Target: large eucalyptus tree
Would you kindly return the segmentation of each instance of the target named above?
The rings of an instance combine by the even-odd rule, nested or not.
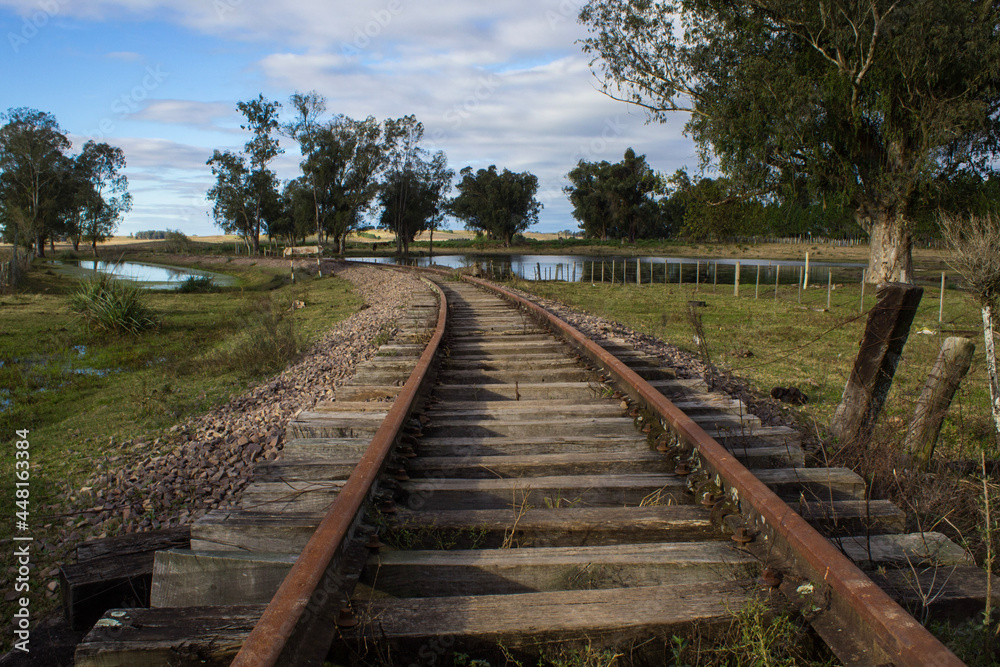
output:
[[[712,164],[748,194],[775,193],[784,184],[803,181],[816,191],[846,197],[871,241],[869,273],[873,282],[911,280],[911,224],[914,205],[932,189],[946,187],[955,174],[988,174],[998,150],[1000,90],[1000,6],[980,0],[592,0],[581,10],[580,19],[591,31],[583,46],[603,80],[607,94],[646,108],[655,120],[664,121],[675,111],[690,113],[687,129],[700,148],[704,162]]]

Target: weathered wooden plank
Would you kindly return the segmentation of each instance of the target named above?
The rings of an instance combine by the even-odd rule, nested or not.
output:
[[[172,528],[84,541],[76,546],[76,557],[78,563],[97,558],[109,557],[120,557],[132,554],[152,553],[159,549],[166,549],[182,547],[186,546],[190,539],[190,529],[187,525],[183,527]]]
[[[749,578],[757,574],[758,562],[747,553],[738,551],[732,542],[716,541],[569,547],[434,551],[383,551],[370,557],[361,579],[377,591],[398,597],[505,594],[542,591],[581,590],[711,582]]]
[[[495,646],[500,643],[509,648],[533,647],[536,652],[541,644],[585,638],[595,647],[626,642],[635,638],[666,637],[697,624],[704,628],[716,624],[727,624],[746,602],[747,581],[668,586],[476,596],[439,597],[393,600],[354,601],[355,607],[361,611],[362,622],[355,635],[360,637],[370,634],[389,639],[403,654],[437,637],[455,638],[455,649],[460,650],[477,645]]]
[[[581,416],[574,418],[550,419],[525,419],[504,421],[496,420],[474,420],[432,422],[425,426],[423,433],[425,437],[440,437],[444,438],[488,436],[505,437],[536,437],[555,432],[563,436],[578,435],[588,437],[615,436],[628,431],[636,432],[633,419],[625,417],[587,417]]]
[[[422,456],[436,457],[441,456],[466,457],[464,456],[554,454],[580,452],[598,452],[602,453],[642,451],[648,449],[646,438],[629,427],[634,435],[620,435],[616,437],[599,437],[549,435],[548,437],[495,437],[485,436],[448,438],[436,437],[422,437],[416,447],[417,452]]]
[[[822,501],[835,500],[864,499],[866,491],[866,485],[863,479],[852,471],[844,468],[787,468],[779,469],[752,470],[758,479],[771,488],[780,496],[787,498]]]
[[[211,551],[243,550],[278,553],[300,553],[322,518],[322,513],[273,513],[262,511],[229,511],[213,510],[193,524],[191,546],[192,550]]]
[[[520,401],[494,402],[484,403],[482,407],[478,407],[472,402],[463,407],[448,406],[448,409],[429,409],[425,414],[432,422],[449,421],[453,420],[464,421],[478,419],[486,421],[493,420],[510,420],[523,419],[527,415],[544,414],[552,418],[589,417],[621,417],[623,413],[621,407],[608,401],[575,401],[568,404],[563,401],[524,400]]]
[[[567,475],[630,474],[634,473],[667,472],[667,462],[661,453],[637,448],[635,452],[621,453],[589,453],[481,456],[457,457],[432,457],[422,456],[411,461],[408,467],[408,474],[412,477],[442,477],[446,476],[468,478],[527,477]]]
[[[510,384],[514,382],[521,384],[530,384],[560,382],[585,382],[596,379],[596,375],[592,372],[575,365],[562,368],[523,369],[512,371],[494,371],[484,370],[468,371],[443,369],[440,375],[441,382],[453,384]]]
[[[370,437],[360,438],[295,438],[287,441],[283,449],[283,457],[286,462],[296,461],[327,460],[333,461],[356,460],[362,456],[370,443]]]
[[[488,510],[455,509],[417,512],[402,510],[394,517],[387,530],[399,533],[415,548],[433,548],[449,542],[459,548],[497,548],[503,545],[521,547],[602,545],[635,542],[667,542],[689,540],[724,539],[721,531],[711,524],[709,509],[699,505],[658,505],[660,506],[591,508],[587,507],[567,507],[556,509],[541,507]]]
[[[811,501],[796,503],[793,507],[800,515],[827,535],[848,535],[902,533],[905,529],[906,514],[892,502],[885,500],[841,500],[830,502]]]
[[[214,605],[264,604],[269,602],[297,558],[297,554],[224,551],[171,550],[157,552],[153,569],[153,583],[150,598],[150,607],[192,607]]]
[[[680,478],[670,475],[635,474],[631,475],[583,475],[538,477],[527,479],[412,479],[401,484],[405,506],[412,509],[450,509],[456,507],[472,509],[498,509],[528,505],[536,507],[569,507],[579,505],[619,506],[640,504],[655,498],[657,502],[679,504],[692,502],[686,495],[686,483]]]
[[[319,512],[326,511],[345,483],[341,480],[323,481],[254,482],[243,491],[240,500],[240,509],[273,512]]]
[[[872,568],[883,565],[901,568],[966,564],[972,564],[972,558],[967,552],[944,535],[936,532],[902,534],[837,537],[831,538],[834,544],[861,567]]]
[[[955,564],[938,567],[921,567],[884,570],[872,573],[871,578],[918,619],[924,619],[959,623],[980,615],[985,607],[987,596],[986,572],[982,568],[972,565]],[[991,593],[993,608],[1000,607],[1000,591],[993,585]]]
[[[161,667],[165,665],[202,665],[228,667],[263,611],[264,605],[248,605],[237,607],[208,607],[177,609],[118,609],[107,612],[78,646],[75,655],[76,667]]]
[[[337,400],[352,401],[365,401],[387,399],[394,399],[398,394],[402,387],[395,385],[372,385],[354,382],[352,382],[336,388],[336,394]]]
[[[190,527],[185,527],[88,541],[77,546],[78,563],[60,566],[60,587],[65,615],[71,628],[79,630],[88,629],[107,609],[125,606],[142,606],[148,604],[153,570],[154,554],[157,550],[188,546],[190,542]]]
[[[435,387],[434,393],[437,398],[445,400],[479,401],[524,400],[579,398],[588,399],[601,396],[603,392],[601,385],[593,381],[561,382],[535,382],[501,383],[449,382],[442,379],[441,384]]]

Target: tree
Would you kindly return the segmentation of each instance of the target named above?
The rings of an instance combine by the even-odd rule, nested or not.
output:
[[[606,161],[591,163],[582,160],[568,175],[571,185],[564,188],[574,206],[574,215],[581,223],[581,228],[589,235],[605,240],[609,238],[626,238],[632,243],[639,237],[663,236],[660,226],[660,212],[654,196],[663,193],[662,181],[648,165],[644,156],[636,156],[633,148],[627,148],[622,162],[611,164]]]
[[[75,200],[82,205],[81,228],[82,236],[90,241],[93,253],[97,258],[97,243],[113,235],[123,214],[131,210],[132,198],[128,190],[127,176],[121,172],[126,165],[123,151],[106,143],[87,141],[76,161],[77,173],[84,183]]]
[[[655,120],[665,121],[673,110],[692,113],[686,128],[698,144],[705,164],[712,161],[743,193],[773,193],[783,184],[804,180],[818,193],[844,193],[871,242],[869,275],[874,282],[908,280],[912,277],[910,248],[913,205],[926,188],[947,187],[951,175],[961,172],[988,174],[997,149],[1000,96],[1000,8],[990,3],[939,0],[836,0],[804,3],[797,0],[591,0],[579,15],[592,34],[583,42],[604,78],[607,93],[647,108]]]
[[[455,172],[447,168],[447,160],[442,152],[437,152],[429,163],[419,159],[403,171],[394,171],[389,173],[379,196],[382,211],[380,226],[394,231],[397,238],[397,247],[403,256],[408,254],[410,244],[420,232],[435,229],[443,218],[445,198]]]
[[[721,241],[741,235],[754,228],[753,223],[760,219],[760,203],[733,195],[731,183],[725,178],[702,178],[693,184],[685,171],[679,170],[667,180],[671,193],[670,197],[682,210],[679,233],[686,239],[698,241],[710,240]]]
[[[15,254],[19,246],[21,232],[33,238],[36,256],[43,256],[47,217],[50,219],[59,187],[60,166],[65,153],[72,145],[52,114],[26,108],[12,108],[0,116],[6,122],[0,129],[0,198],[3,204],[5,232],[12,238]],[[18,262],[14,261],[13,278],[17,281]]]
[[[382,129],[373,117],[357,120],[340,115],[317,130],[313,152],[302,165],[304,174],[315,182],[318,201],[318,215],[322,229],[328,234],[332,234],[338,246],[338,251],[343,255],[347,236],[359,223],[362,215],[370,206],[379,190],[378,175],[383,170],[386,158],[384,148],[381,143]]]
[[[272,136],[279,127],[277,116],[280,102],[270,102],[260,95],[257,99],[238,103],[237,108],[246,117],[246,124],[240,127],[253,133],[241,154],[215,150],[213,156],[208,162],[217,181],[207,194],[207,198],[215,202],[213,212],[216,223],[228,233],[237,233],[243,237],[249,250],[259,254],[259,239],[262,227],[264,207],[269,200],[274,198],[277,188],[277,177],[267,166],[275,157],[283,152],[276,137]]]
[[[418,167],[425,159],[427,151],[419,146],[424,130],[423,126],[412,114],[398,119],[390,119],[385,122],[385,152],[388,174],[382,189],[383,213],[380,224],[396,233],[397,254],[408,253],[408,244],[414,237],[409,228],[414,222],[412,218],[414,211],[419,210],[420,206],[410,202],[411,198],[420,194],[413,186],[419,184]]]
[[[316,144],[315,140],[318,127],[318,118],[326,111],[326,99],[315,90],[305,94],[297,92],[292,95],[289,102],[299,115],[284,127],[285,132],[299,143],[301,152],[306,159],[313,154]],[[304,175],[313,195],[315,223],[315,229],[318,236],[318,242],[322,243],[322,229],[318,196],[318,186],[312,174],[306,173],[303,167]]]
[[[481,169],[474,173],[471,167],[464,167],[460,173],[462,179],[456,187],[459,193],[450,204],[448,212],[465,222],[466,228],[485,233],[489,238],[502,240],[505,247],[509,247],[515,234],[521,234],[538,221],[538,214],[543,205],[535,199],[538,184],[537,177],[527,172],[515,173],[505,169],[499,174],[494,164],[487,169]]]
[[[966,284],[980,303],[982,313],[987,371],[990,386],[991,408],[996,443],[1000,447],[1000,385],[994,341],[994,313],[1000,298],[1000,217],[987,216],[983,217],[973,216],[966,218],[944,215],[941,219],[941,227],[944,238],[954,254],[950,265],[961,274]]]

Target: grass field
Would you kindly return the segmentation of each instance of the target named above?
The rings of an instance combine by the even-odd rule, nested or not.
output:
[[[844,390],[867,318],[861,311],[860,285],[845,285],[833,291],[830,311],[826,311],[826,284],[805,291],[800,305],[796,288],[782,287],[775,300],[773,286],[761,290],[760,298],[754,298],[754,285],[742,285],[741,298],[734,297],[732,286],[692,285],[621,285],[519,281],[520,288],[594,314],[604,316],[692,352],[698,352],[688,311],[688,300],[706,301],[707,307],[700,309],[713,363],[749,380],[755,390],[767,395],[774,386],[796,386],[809,396],[809,403],[795,412],[822,435]],[[942,456],[964,458],[976,455],[980,446],[987,448],[987,457],[996,456],[990,429],[988,388],[984,362],[980,311],[966,292],[946,289],[943,327],[938,331],[939,288],[927,288],[923,298],[901,360],[882,421],[886,428],[904,432],[915,402],[937,356],[944,336],[963,335],[976,341],[977,351],[970,372],[960,389],[945,424],[939,448]],[[868,286],[864,303],[865,312],[875,304],[874,290]]]
[[[0,297],[0,399],[8,406],[0,414],[0,438],[6,442],[15,429],[31,430],[34,487],[38,502],[46,502],[50,480],[73,481],[88,473],[92,459],[101,456],[109,441],[155,437],[158,431],[216,405],[257,379],[226,363],[220,351],[264,302],[272,302],[275,307],[286,310],[294,299],[304,301],[309,306],[290,314],[304,344],[360,307],[348,283],[337,278],[309,279],[290,286],[284,271],[239,268],[228,271],[239,279],[239,286],[206,293],[149,292],[148,303],[163,318],[159,329],[137,336],[118,336],[88,329],[78,315],[69,310],[69,297],[77,282],[44,268],[33,270],[19,294]],[[4,457],[2,474],[9,474],[10,459]],[[7,495],[1,511],[10,509]]]

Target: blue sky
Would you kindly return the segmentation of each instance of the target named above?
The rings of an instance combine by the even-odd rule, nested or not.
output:
[[[1,108],[26,106],[53,113],[78,150],[87,139],[103,140],[124,149],[134,208],[119,228],[120,235],[147,229],[180,229],[189,234],[218,234],[203,195],[213,182],[206,161],[216,148],[238,149],[246,142],[235,103],[260,95],[286,104],[292,92],[316,90],[328,98],[328,112],[381,119],[413,114],[425,125],[425,147],[446,152],[451,168],[496,166],[537,174],[543,210],[534,231],[577,229],[563,192],[566,174],[579,159],[618,161],[630,145],[662,173],[698,166],[693,144],[682,135],[683,115],[666,124],[647,124],[644,111],[602,96],[577,41],[586,33],[575,21],[580,5],[574,0],[511,0],[507,2],[384,0],[361,2],[297,0],[281,3],[245,0],[0,0]],[[286,152],[272,165],[283,180],[298,176],[299,151],[292,141],[282,140]]]

